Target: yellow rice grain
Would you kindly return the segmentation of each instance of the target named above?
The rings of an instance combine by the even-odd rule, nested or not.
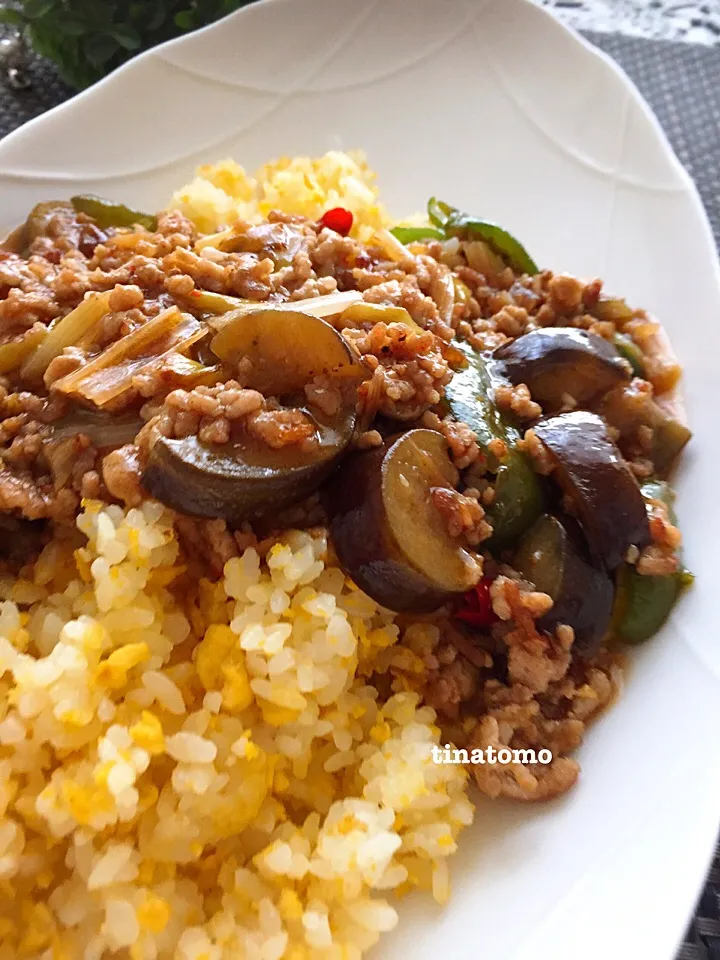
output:
[[[181,210],[205,233],[220,231],[237,220],[256,222],[264,218],[272,210],[278,209],[284,212],[318,219],[329,209],[340,206],[350,210],[354,215],[353,235],[364,242],[370,240],[376,230],[388,226],[391,220],[380,200],[374,174],[361,151],[331,151],[319,157],[284,157],[263,166],[251,175],[232,160],[223,160],[216,164],[202,166],[197,169],[195,178],[172,195],[170,205]]]
[[[77,520],[88,544],[60,565],[55,545],[46,548],[26,580],[31,587],[42,581],[43,591],[22,613],[13,600],[0,601],[0,742],[7,750],[0,760],[0,877],[5,895],[0,904],[0,960],[17,956],[104,957],[125,949],[128,957],[170,960],[360,956],[398,921],[387,894],[422,887],[443,903],[449,894],[447,858],[454,852],[459,831],[473,819],[463,768],[433,764],[430,747],[438,741],[434,711],[421,705],[417,693],[400,692],[384,703],[357,669],[360,647],[382,652],[394,649],[401,634],[392,614],[374,605],[327,562],[327,541],[321,532],[287,531],[264,559],[252,547],[226,564],[222,579],[197,590],[207,599],[190,612],[187,596],[170,588],[186,567],[168,513],[154,501],[132,510],[90,502]],[[426,625],[407,628],[411,645],[421,650]],[[230,625],[206,617],[231,602]],[[68,582],[67,562],[76,566]]]

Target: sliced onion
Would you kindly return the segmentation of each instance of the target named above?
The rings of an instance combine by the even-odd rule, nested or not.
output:
[[[139,431],[144,425],[144,421],[136,414],[114,415],[101,410],[82,408],[78,408],[52,424],[50,439],[54,441],[64,440],[80,434],[86,434],[97,449],[113,448],[122,446],[133,441]]]
[[[346,291],[295,301],[271,302],[243,301],[236,309],[215,318],[208,318],[207,322],[214,330],[219,330],[236,317],[260,310],[287,310],[321,318],[331,317],[341,313],[351,304],[361,302],[363,298],[361,293],[357,291]]]
[[[74,309],[64,317],[53,323],[47,334],[37,348],[26,360],[21,370],[22,377],[26,380],[40,379],[51,361],[62,353],[66,347],[76,346],[81,338],[101,320],[109,311],[110,290],[99,294],[90,294]]]
[[[201,314],[221,315],[253,302],[226,295],[204,290],[195,289],[182,300],[190,309]]]
[[[397,262],[404,260],[412,259],[413,256],[405,245],[400,242],[389,230],[382,228],[375,231],[372,242],[386,254],[390,260]]]
[[[219,244],[228,239],[234,236],[234,229],[230,227],[215,233],[205,235],[197,240],[193,248],[195,252],[199,252],[204,248],[210,246],[219,248]]]
[[[133,378],[143,369],[171,352],[182,352],[209,332],[207,326],[188,314],[183,314],[175,305],[138,327],[129,334],[113,343],[87,364],[53,384],[54,389],[67,394],[78,394],[100,406],[110,401],[130,388]]]
[[[0,344],[0,375],[8,373],[18,367],[47,336],[47,329],[40,324],[36,325],[25,331],[20,336],[12,338]]]
[[[493,251],[489,244],[482,240],[472,240],[463,243],[463,249],[469,265],[473,269],[487,277],[491,278],[499,275],[505,268],[505,264],[501,257]]]

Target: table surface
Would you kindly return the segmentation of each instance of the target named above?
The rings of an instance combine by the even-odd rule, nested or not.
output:
[[[678,155],[697,183],[720,247],[720,0],[690,3],[674,0],[536,0],[570,25],[583,31],[592,42],[615,58],[628,73],[655,110]],[[67,98],[73,92],[59,80],[51,66],[34,58],[29,65],[30,89],[18,93],[3,84],[0,70],[0,137],[27,120]],[[720,850],[719,846],[691,922],[676,960],[720,960]],[[652,889],[647,888],[645,909],[638,909],[637,924],[647,929],[652,923]],[[631,960],[656,960],[651,957],[635,956]]]

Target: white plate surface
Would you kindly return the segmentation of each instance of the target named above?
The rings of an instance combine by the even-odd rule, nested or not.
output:
[[[689,564],[699,577],[664,632],[635,656],[623,699],[591,732],[581,752],[583,775],[578,787],[563,802],[535,808],[483,803],[454,863],[454,894],[449,908],[436,910],[423,898],[405,906],[400,927],[376,952],[384,960],[485,957],[489,960],[671,960],[707,867],[720,815],[720,668],[718,454],[716,402],[720,351],[720,274],[711,233],[698,197],[645,103],[621,70],[526,0],[265,0],[207,29],[144,55],[88,91],[23,127],[0,144],[1,227],[19,223],[35,201],[89,191],[158,209],[199,163],[232,155],[250,168],[276,155],[361,147],[368,152],[391,210],[399,215],[421,209],[430,193],[504,224],[519,236],[542,265],[606,279],[608,288],[649,309],[664,321],[686,370],[685,393],[695,436],[680,473],[679,511]]]

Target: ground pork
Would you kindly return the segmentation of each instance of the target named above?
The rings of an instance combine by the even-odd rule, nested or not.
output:
[[[452,331],[450,327],[442,322],[437,306],[432,298],[423,294],[418,285],[417,278],[411,275],[405,275],[402,280],[389,280],[383,283],[372,285],[364,294],[364,299],[368,302],[373,303],[394,305],[406,309],[412,318],[420,326],[434,331],[447,340],[451,339]],[[358,271],[353,271],[357,281],[358,277]]]
[[[445,487],[432,487],[430,491],[431,501],[445,521],[450,536],[454,539],[460,540],[471,546],[475,546],[492,536],[492,527],[485,518],[485,512],[478,499],[478,491],[470,489],[461,494],[456,490]]]
[[[4,513],[18,512],[28,519],[38,519],[48,516],[49,495],[41,490],[31,476],[20,476],[4,467],[0,468],[0,510]]]
[[[344,329],[343,335],[373,373],[373,383],[365,386],[361,396],[366,396],[372,389],[377,395],[376,411],[396,420],[415,420],[441,399],[443,386],[451,379],[451,372],[442,352],[441,342],[431,331],[419,331],[403,323],[387,323],[377,322],[370,330]]]
[[[109,310],[112,312],[125,311],[141,307],[145,298],[142,290],[136,284],[118,285],[113,288],[108,303]]]
[[[551,474],[555,466],[550,454],[545,446],[537,436],[534,430],[530,429],[525,432],[523,439],[518,442],[517,447],[529,456],[534,470],[539,474],[545,476]]]
[[[62,309],[47,289],[23,291],[17,287],[13,287],[8,292],[4,300],[0,301],[0,330],[4,333],[16,333],[31,328],[35,323],[51,321],[62,313]]]
[[[199,254],[189,250],[177,248],[165,257],[162,262],[163,275],[189,275],[198,288],[257,301],[266,300],[274,290],[271,279],[275,262],[269,257],[260,257],[256,254],[247,252],[229,253],[221,252],[212,247],[205,247]]]
[[[473,765],[472,770],[476,784],[483,793],[493,798],[500,796],[525,801],[538,801],[547,800],[567,792],[576,782],[579,772],[579,764],[573,758],[558,756],[548,765],[537,763],[532,766],[521,762],[513,762],[509,764]],[[469,742],[469,748],[487,750],[491,747],[496,751],[509,746],[504,736],[509,725],[500,723],[495,716],[487,715],[480,719]]]
[[[96,246],[108,238],[108,232],[99,228],[91,218],[82,213],[77,213],[70,204],[59,203],[48,212],[35,218],[42,221],[42,228],[30,244],[29,251],[30,255],[40,256],[53,263],[57,263],[68,254],[90,258]]]
[[[467,658],[462,656],[454,645],[449,644],[437,652],[435,668],[428,671],[428,683],[424,700],[431,706],[442,711],[445,716],[452,718],[458,716],[461,706],[471,700],[477,690],[478,680],[478,670]]]
[[[339,277],[341,284],[341,288],[345,289],[349,281],[352,281],[352,268],[356,266],[360,269],[368,263],[370,259],[365,253],[361,245],[354,239],[350,237],[344,237],[332,230],[324,227],[317,236],[317,241],[310,252],[311,260],[318,277]]]
[[[128,506],[136,506],[141,503],[145,495],[142,485],[142,469],[138,447],[134,444],[127,444],[107,454],[102,461],[102,477],[105,485],[111,496]]]
[[[441,418],[433,411],[428,411],[423,416],[421,420],[422,425],[430,429],[434,429],[442,433],[448,443],[449,452],[456,467],[462,470],[474,464],[475,470],[474,482],[484,468],[484,458],[479,447],[476,434],[468,425],[449,416]]]
[[[501,796],[528,801],[546,800],[565,792],[574,784],[580,767],[569,755],[580,745],[588,722],[611,702],[620,687],[621,659],[602,650],[592,662],[571,658],[574,635],[568,625],[560,625],[553,636],[537,630],[534,622],[551,608],[552,600],[522,581],[509,567],[490,584],[490,595],[497,622],[483,631],[459,629],[453,624],[442,625],[436,644],[424,654],[427,669],[424,697],[438,710],[444,738],[470,750],[478,748],[550,750],[554,758],[550,764],[517,762],[506,765],[474,765],[470,768],[480,790],[491,797]],[[448,647],[456,650],[448,655]]]
[[[494,400],[500,409],[514,414],[521,419],[534,420],[542,415],[542,408],[537,402],[533,401],[527,384],[521,383],[515,386],[508,384],[497,385],[494,389]]]
[[[633,559],[638,573],[651,576],[666,576],[676,573],[681,567],[678,551],[681,545],[682,537],[680,530],[671,521],[667,504],[654,498],[649,503],[648,513],[651,542]]]
[[[251,437],[274,449],[297,444],[305,449],[317,442],[316,427],[308,415],[299,409],[281,408],[271,399],[266,399],[257,391],[242,388],[237,381],[231,380],[214,387],[199,386],[191,390],[176,389],[168,395],[150,425],[154,431],[166,437],[178,439],[197,435],[201,442],[211,444],[225,444],[241,430]]]
[[[236,531],[231,531],[224,520],[218,519],[207,519],[185,516],[178,514],[175,518],[175,527],[184,544],[187,555],[192,558],[198,569],[198,578],[207,576],[208,570],[213,577],[222,576],[225,563],[238,555],[249,546],[254,546],[258,542],[251,531],[241,529]]]

